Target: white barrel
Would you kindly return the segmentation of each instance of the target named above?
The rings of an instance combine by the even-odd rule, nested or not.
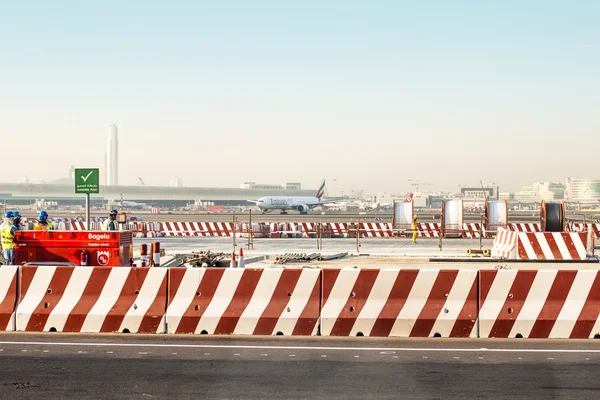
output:
[[[463,217],[464,213],[462,200],[449,200],[444,202],[444,227],[445,233],[451,235],[460,234],[463,226]]]

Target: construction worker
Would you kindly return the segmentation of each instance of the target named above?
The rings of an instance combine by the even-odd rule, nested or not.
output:
[[[48,214],[47,212],[42,210],[39,215],[35,224],[34,230],[52,230],[53,228],[53,224],[48,219]]]
[[[118,212],[115,208],[114,210],[110,211],[109,218],[110,219],[105,220],[102,226],[102,229],[106,231],[113,230],[118,230],[118,225],[116,221],[116,219]]]
[[[2,222],[0,225],[0,235],[4,228],[13,226],[12,225],[13,213],[12,211],[7,211],[4,215]],[[0,251],[3,251],[4,246],[3,245],[1,240],[0,242]]]
[[[417,242],[418,231],[417,218],[417,214],[413,215],[413,219],[411,224],[412,236],[412,241],[415,245]]]
[[[12,225],[5,225],[2,229],[0,233],[1,240],[2,244],[4,258],[8,261],[8,265],[15,265],[14,247],[15,247],[14,235],[16,231],[20,230],[21,214],[17,211],[12,214],[13,216],[12,221]]]
[[[12,211],[7,211],[9,212],[6,212],[3,219],[2,224],[0,224],[0,230],[7,226],[12,226],[12,221],[14,216]]]

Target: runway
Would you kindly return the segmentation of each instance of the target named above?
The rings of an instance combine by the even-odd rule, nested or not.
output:
[[[0,334],[0,399],[68,398],[73,399],[220,398],[269,399],[366,399],[525,399],[593,399],[599,396],[600,346],[597,341],[473,340],[429,339],[424,340],[351,338],[344,339],[326,338],[254,337],[212,337],[121,335],[11,334]]]
[[[265,214],[252,212],[252,222],[359,222],[392,222],[392,211],[383,212],[351,213],[328,212],[312,211],[305,215],[291,211],[287,214],[282,215],[277,212]],[[250,218],[249,213],[224,213],[214,214],[200,213],[168,212],[164,211],[159,214],[151,214],[147,212],[132,211],[127,214],[131,217],[136,217],[149,222],[170,222],[175,221],[198,222],[232,222],[234,215],[239,222],[248,222]],[[509,213],[509,223],[539,223],[539,213],[533,212],[514,211]],[[419,222],[426,223],[441,223],[441,212],[437,210],[416,211],[419,217]],[[49,211],[51,218],[85,218],[85,212],[57,211]],[[481,221],[482,212],[465,211],[464,222],[471,223],[477,223]],[[93,211],[91,217],[107,217],[106,211]],[[28,218],[35,218],[38,212],[24,211],[23,215]],[[569,216],[574,222],[583,221],[582,214]]]

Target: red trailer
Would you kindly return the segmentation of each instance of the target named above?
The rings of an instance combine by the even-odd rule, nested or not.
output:
[[[15,256],[17,265],[22,265],[28,263],[34,263],[69,262],[77,265],[100,266],[129,266],[133,255],[133,235],[131,231],[16,231],[15,236]]]

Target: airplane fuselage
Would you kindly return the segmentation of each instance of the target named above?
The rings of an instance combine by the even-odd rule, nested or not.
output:
[[[285,211],[292,210],[296,210],[302,213],[306,213],[306,212],[320,203],[319,199],[315,197],[299,197],[277,196],[267,196],[259,199],[256,203],[257,207],[263,211],[280,210]]]

